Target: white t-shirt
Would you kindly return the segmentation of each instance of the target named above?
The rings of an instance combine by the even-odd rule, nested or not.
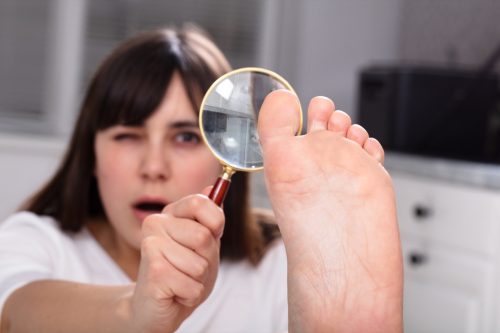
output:
[[[86,228],[75,234],[62,232],[55,221],[49,217],[42,217],[26,212],[19,212],[0,224],[0,313],[7,298],[16,289],[32,281],[44,279],[58,279],[89,284],[112,285],[128,284],[132,282],[103,249]],[[181,325],[178,332],[247,332],[251,333],[266,332],[280,332],[287,331],[288,322],[287,313],[286,256],[282,241],[276,241],[256,268],[246,261],[233,262],[222,261],[214,288],[208,299],[196,309],[190,317]]]

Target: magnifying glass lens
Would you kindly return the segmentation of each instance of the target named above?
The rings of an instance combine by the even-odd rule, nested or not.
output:
[[[294,90],[279,74],[260,68],[242,68],[228,73],[217,80],[207,92],[203,100],[200,111],[200,128],[205,142],[215,156],[224,167],[224,173],[221,181],[229,183],[231,175],[236,171],[254,171],[263,169],[263,158],[257,130],[257,120],[260,109],[266,96],[273,91],[279,89]],[[216,184],[215,189],[221,184]]]

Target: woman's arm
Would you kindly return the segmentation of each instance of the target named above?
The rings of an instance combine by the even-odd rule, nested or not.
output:
[[[6,302],[2,313],[0,325],[0,333],[17,332],[109,332],[134,332],[134,326],[131,311],[131,300],[135,285],[119,286],[100,286],[53,280],[44,280],[30,283],[20,288],[10,295]]]
[[[28,284],[12,293],[7,300],[2,315],[2,332],[110,332],[172,332],[206,299],[213,288],[219,265],[220,241],[224,224],[223,210],[204,195],[191,195],[167,206],[161,214],[150,215],[142,224],[141,260],[136,283],[128,286],[100,286],[53,280],[40,280]]]

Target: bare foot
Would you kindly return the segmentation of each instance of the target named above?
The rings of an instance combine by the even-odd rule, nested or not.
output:
[[[266,183],[270,198],[287,249],[290,330],[297,332],[397,332],[402,330],[402,263],[394,194],[391,180],[383,165],[384,152],[378,141],[369,137],[367,132],[360,125],[352,125],[350,117],[342,111],[334,111],[333,101],[323,97],[317,97],[311,100],[308,112],[308,134],[294,137],[299,121],[298,113],[299,103],[297,97],[288,91],[275,91],[267,97],[261,110],[259,121],[259,133],[264,153]]]

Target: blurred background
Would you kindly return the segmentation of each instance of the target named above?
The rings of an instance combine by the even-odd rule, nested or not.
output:
[[[271,0],[182,0],[0,0],[0,219],[4,219],[52,173],[62,155],[85,89],[96,67],[115,45],[133,33],[150,28],[193,22],[207,30],[229,58],[234,67],[261,66],[278,72],[294,86],[306,110],[309,98],[320,94],[333,98],[338,109],[344,110],[382,141],[387,151],[386,165],[394,180],[405,259],[405,326],[407,332],[500,332],[500,229],[500,156],[498,72],[500,61],[500,2],[492,0]],[[269,208],[260,174],[254,177],[254,205]]]

